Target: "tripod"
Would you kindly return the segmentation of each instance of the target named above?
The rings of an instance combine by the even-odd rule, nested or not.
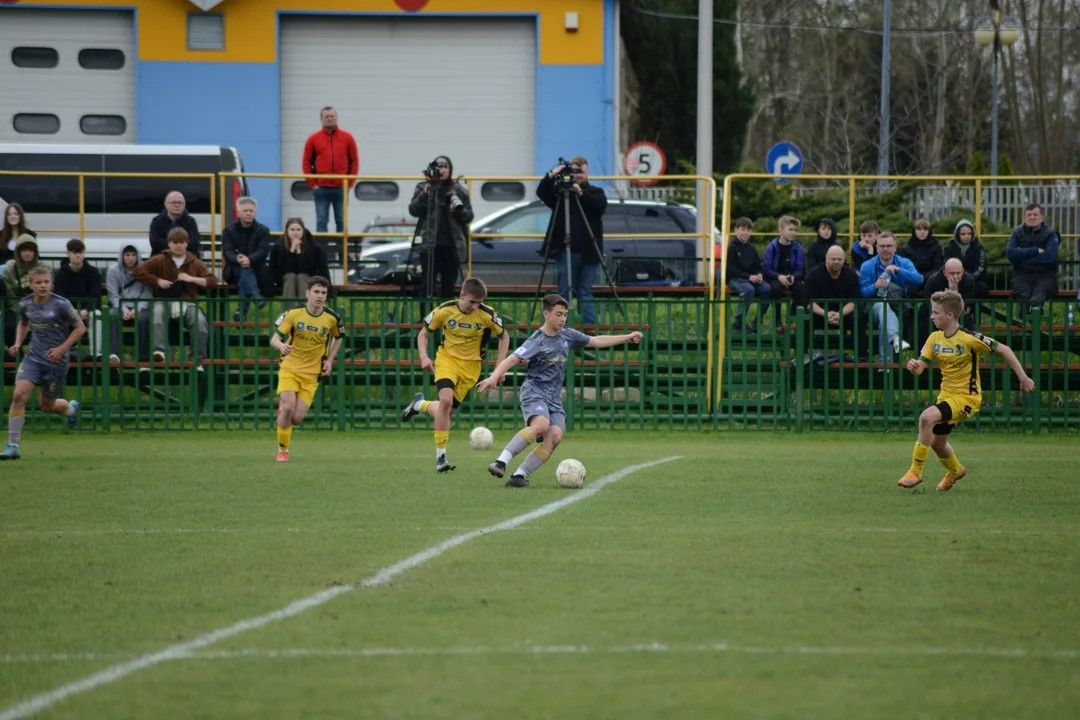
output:
[[[440,218],[439,213],[443,189],[441,182],[434,182],[430,177],[427,181],[427,213],[419,218],[414,229],[399,286],[399,300],[397,312],[390,312],[391,323],[396,315],[401,317],[414,254],[419,255],[422,272],[421,279],[422,285],[415,290],[424,298],[432,298],[434,289],[435,245],[437,241]],[[421,248],[425,241],[424,237],[425,221],[429,219],[431,223],[429,241],[426,248]],[[424,316],[424,308],[422,304],[420,315]]]
[[[539,300],[550,257],[546,250],[552,242],[560,208],[563,212],[564,234],[564,247],[566,267],[568,295],[566,299],[572,307],[574,290],[571,253],[570,204],[571,195],[583,219],[585,215],[580,199],[569,185],[558,189],[558,195],[547,235],[544,241],[544,262],[529,318],[529,328],[532,325],[536,307]],[[586,232],[597,255],[599,264],[603,269],[605,279],[614,298],[617,311],[626,319],[626,315],[598,244],[590,226],[586,220],[585,225]]]

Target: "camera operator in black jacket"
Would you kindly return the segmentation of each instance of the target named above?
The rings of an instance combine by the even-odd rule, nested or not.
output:
[[[434,293],[436,275],[439,279],[440,296],[447,299],[456,297],[455,290],[461,264],[467,261],[468,225],[475,218],[466,186],[452,179],[453,168],[452,161],[446,156],[438,156],[425,171],[427,180],[418,184],[409,207],[410,214],[422,222],[419,248],[423,279],[418,292],[423,297]],[[429,217],[432,193],[436,194],[438,220]]]
[[[546,236],[551,240],[541,248],[541,254],[548,258],[554,258],[559,294],[568,299],[572,279],[574,295],[578,300],[583,323],[595,324],[595,309],[593,303],[593,287],[603,256],[603,229],[602,218],[606,210],[607,199],[603,189],[588,184],[588,162],[584,157],[574,156],[568,165],[560,164],[541,180],[536,191],[537,197],[549,207],[555,210],[560,194],[559,185],[569,188],[563,200],[569,204],[570,246],[570,275],[567,271],[566,232],[565,212],[561,206],[553,215]]]

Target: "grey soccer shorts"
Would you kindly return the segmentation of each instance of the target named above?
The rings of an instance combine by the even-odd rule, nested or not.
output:
[[[39,386],[42,396],[51,399],[57,399],[63,396],[70,362],[52,363],[27,355],[23,359],[18,368],[16,381],[27,380]]]
[[[565,415],[560,396],[556,394],[553,398],[546,394],[530,392],[524,392],[520,399],[520,405],[526,425],[532,417],[543,416],[549,419],[549,425],[565,429]]]

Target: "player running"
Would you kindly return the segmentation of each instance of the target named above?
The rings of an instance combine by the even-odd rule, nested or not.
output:
[[[942,379],[936,404],[923,411],[919,419],[918,437],[914,448],[911,468],[898,482],[901,487],[912,488],[921,483],[924,463],[931,447],[947,472],[937,487],[937,491],[949,491],[956,482],[967,474],[966,468],[960,464],[949,441],[949,436],[956,425],[977,413],[982,405],[979,360],[980,353],[994,352],[1003,357],[1020,381],[1020,389],[1024,392],[1033,391],[1034,384],[1010,348],[977,332],[967,331],[958,324],[964,309],[963,299],[956,291],[947,290],[933,293],[931,318],[937,330],[928,337],[919,357],[906,362],[906,368],[915,375],[921,375],[934,359],[938,361]]]
[[[308,281],[306,306],[287,311],[278,318],[269,344],[283,356],[278,375],[279,407],[277,421],[278,450],[277,462],[288,462],[292,429],[303,421],[311,405],[321,377],[329,376],[342,339],[342,322],[339,315],[325,306],[331,282],[323,276],[311,276]]]
[[[26,405],[35,387],[40,387],[40,408],[44,412],[63,416],[68,429],[76,428],[80,402],[62,399],[69,368],[69,351],[86,332],[86,327],[77,311],[68,300],[51,292],[52,280],[50,271],[44,267],[35,267],[28,272],[31,294],[21,299],[18,306],[20,320],[14,343],[9,349],[11,356],[16,358],[29,332],[33,330],[27,352],[17,371],[14,394],[9,413],[9,440],[0,460],[18,460],[20,456],[20,440],[25,421]]]
[[[561,396],[570,351],[585,348],[608,348],[627,343],[639,343],[643,333],[636,331],[622,335],[590,336],[565,326],[569,308],[567,300],[552,293],[543,298],[543,314],[545,322],[524,344],[497,366],[491,376],[479,383],[478,391],[485,392],[497,386],[512,367],[519,364],[528,364],[527,376],[520,389],[520,406],[527,426],[514,436],[488,470],[494,476],[502,479],[509,461],[538,439],[542,442],[522,462],[505,484],[509,487],[530,487],[527,477],[547,461],[561,442],[565,425]]]

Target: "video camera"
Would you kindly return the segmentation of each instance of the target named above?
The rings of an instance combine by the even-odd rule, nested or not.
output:
[[[434,182],[441,179],[441,168],[439,167],[438,160],[434,160],[424,169],[423,173],[424,177],[430,182]]]
[[[581,168],[572,164],[572,163],[561,156],[558,161],[559,165],[563,166],[561,170],[555,175],[554,180],[556,189],[561,190],[568,190],[576,181],[575,176],[581,174]]]

